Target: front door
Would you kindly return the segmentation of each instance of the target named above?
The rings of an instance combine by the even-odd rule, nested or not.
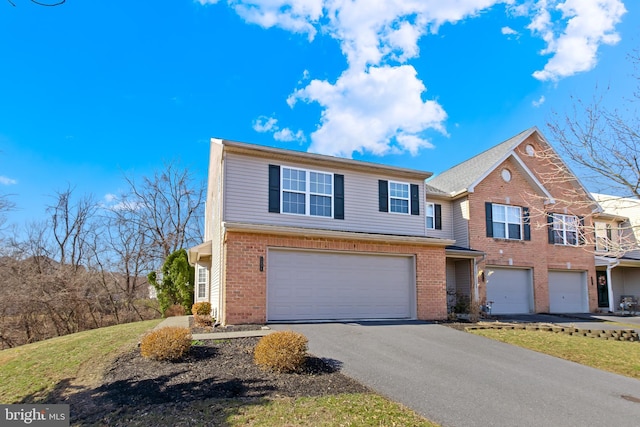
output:
[[[598,307],[605,308],[609,307],[608,291],[608,287],[607,276],[606,271],[597,271],[597,287],[598,303]]]

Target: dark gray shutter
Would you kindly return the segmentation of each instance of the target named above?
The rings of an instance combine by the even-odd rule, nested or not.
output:
[[[579,226],[577,231],[578,237],[578,244],[580,245],[584,245],[585,243],[585,237],[584,233],[585,227],[585,219],[582,215],[578,217],[579,221]]]
[[[439,204],[434,204],[434,225],[435,229],[441,230],[442,228],[442,222],[441,205]]]
[[[411,210],[411,215],[419,215],[420,211],[419,206],[420,208],[419,186],[415,184],[411,184],[410,187],[410,199],[411,205],[410,212]]]
[[[525,241],[529,241],[531,240],[530,221],[530,217],[529,208],[525,207],[522,208],[523,212],[523,232],[524,236],[523,236]]]
[[[554,223],[553,213],[547,213],[547,220],[548,230],[547,228],[548,234],[548,243],[553,244],[555,243],[554,232],[554,227],[553,223]]]
[[[276,165],[269,165],[269,206],[268,211],[274,213],[280,213],[280,166]]]
[[[489,237],[493,237],[493,231],[492,210],[492,203],[488,202],[485,202],[485,206],[486,226],[486,236]]]
[[[388,181],[384,180],[379,180],[379,211],[382,212],[388,212]]]
[[[334,174],[334,218],[344,220],[344,175],[338,174]]]

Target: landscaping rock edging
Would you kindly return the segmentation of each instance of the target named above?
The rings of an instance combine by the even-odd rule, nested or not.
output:
[[[632,329],[615,329],[611,330],[597,329],[583,329],[572,327],[553,325],[537,325],[489,324],[483,325],[475,325],[466,327],[465,330],[494,329],[517,330],[540,331],[559,333],[574,336],[579,336],[619,341],[640,342],[639,333]]]

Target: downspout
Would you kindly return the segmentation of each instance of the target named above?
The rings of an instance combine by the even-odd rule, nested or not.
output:
[[[478,257],[474,257],[473,259],[474,275],[474,301],[479,304],[479,280],[478,275],[479,277],[478,270]],[[484,262],[486,255],[484,252],[480,258],[480,262]]]
[[[609,306],[609,311],[613,314],[615,311],[615,302],[613,296],[613,285],[611,277],[611,270],[619,265],[620,262],[617,259],[615,262],[607,265],[606,273],[607,277]]]

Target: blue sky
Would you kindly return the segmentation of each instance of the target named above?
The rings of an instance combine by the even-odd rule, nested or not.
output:
[[[347,157],[429,171],[437,173],[534,125],[543,131],[552,111],[563,114],[572,110],[572,96],[590,100],[598,88],[611,87],[606,101],[613,104],[637,87],[627,55],[639,47],[640,4],[626,0],[459,0],[455,1],[421,0],[174,0],[170,2],[109,0],[84,1],[70,0],[58,7],[40,7],[26,0],[0,3],[0,193],[10,193],[19,208],[9,219],[18,223],[41,218],[50,195],[71,185],[78,194],[90,193],[115,203],[123,184],[122,175],[142,176],[162,167],[163,161],[178,159],[200,179],[206,179],[209,138],[214,137]]]

